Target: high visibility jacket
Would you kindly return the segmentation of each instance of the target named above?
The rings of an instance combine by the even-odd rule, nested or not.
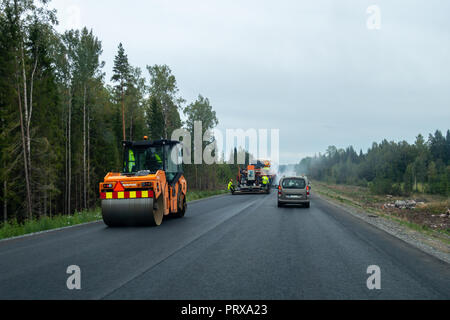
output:
[[[233,182],[230,181],[228,185],[228,190],[232,190],[231,189],[233,186]]]
[[[269,184],[269,178],[266,176],[264,176],[262,180],[264,185],[265,185]]]
[[[160,156],[156,153],[154,155],[156,160],[158,163],[158,164],[162,165],[163,162]]]
[[[131,150],[129,150],[128,168],[128,172],[131,173],[133,170],[133,168],[136,164],[135,155],[134,157],[134,152]]]

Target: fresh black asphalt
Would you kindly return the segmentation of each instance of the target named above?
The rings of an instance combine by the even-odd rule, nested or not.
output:
[[[8,241],[0,242],[0,299],[234,299],[450,299],[450,270],[449,265],[372,226],[317,197],[313,197],[311,209],[296,207],[277,208],[275,192],[270,195],[249,195],[216,197],[190,204],[185,219],[168,219],[159,228],[108,228],[102,222]],[[68,291],[66,268],[74,264],[81,268],[81,290]],[[370,291],[367,287],[367,268],[374,264],[381,268],[381,290]]]

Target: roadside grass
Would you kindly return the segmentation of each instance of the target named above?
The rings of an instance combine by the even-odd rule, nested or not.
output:
[[[450,218],[440,218],[439,215],[445,212],[450,206],[450,202],[448,198],[438,196],[423,194],[414,194],[409,197],[399,197],[387,198],[387,195],[383,196],[371,194],[367,188],[343,185],[336,185],[313,181],[313,190],[322,195],[338,202],[363,210],[367,212],[398,223],[408,228],[438,239],[450,245],[450,230],[448,226],[448,222],[445,224],[439,223],[446,219],[450,221]],[[387,210],[383,209],[383,205],[388,202],[394,202],[398,200],[408,199],[417,199],[426,202],[426,207],[413,210]]]
[[[50,217],[42,217],[39,219],[28,220],[22,223],[18,223],[18,221],[14,220],[4,223],[0,223],[0,240],[36,233],[46,231],[67,227],[74,226],[86,223],[100,221],[102,217],[100,208],[94,210],[79,212],[73,215],[62,215]],[[219,191],[188,191],[187,200],[189,202],[227,193],[224,189]]]
[[[39,219],[28,220],[23,223],[18,223],[16,219],[0,225],[0,240],[35,233],[77,225],[97,221],[102,219],[100,209],[97,210],[80,212],[73,215],[47,217],[43,217]]]

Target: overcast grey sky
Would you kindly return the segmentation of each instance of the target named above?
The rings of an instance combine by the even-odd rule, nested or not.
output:
[[[177,79],[182,96],[190,103],[200,94],[209,98],[220,119],[219,129],[254,128],[280,129],[281,149],[281,163],[295,163],[305,156],[325,151],[330,144],[340,147],[352,146],[364,150],[383,139],[413,141],[418,132],[427,135],[437,129],[444,130],[450,129],[450,1],[426,0],[371,0],[313,0],[307,1],[213,0],[135,0],[129,1],[107,0],[53,0],[51,6],[57,9],[60,22],[58,29],[90,27],[103,43],[105,67],[108,81],[119,42],[123,43],[131,64],[145,69],[145,65],[166,64],[170,66]],[[367,8],[376,4],[381,10],[381,30],[369,30]]]

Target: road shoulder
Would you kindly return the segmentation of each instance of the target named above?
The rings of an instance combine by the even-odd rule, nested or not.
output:
[[[447,263],[450,263],[450,247],[445,243],[433,237],[424,234],[418,231],[409,228],[395,221],[373,213],[369,213],[361,208],[337,201],[338,200],[316,192],[315,196],[325,201],[366,222],[411,245]]]

